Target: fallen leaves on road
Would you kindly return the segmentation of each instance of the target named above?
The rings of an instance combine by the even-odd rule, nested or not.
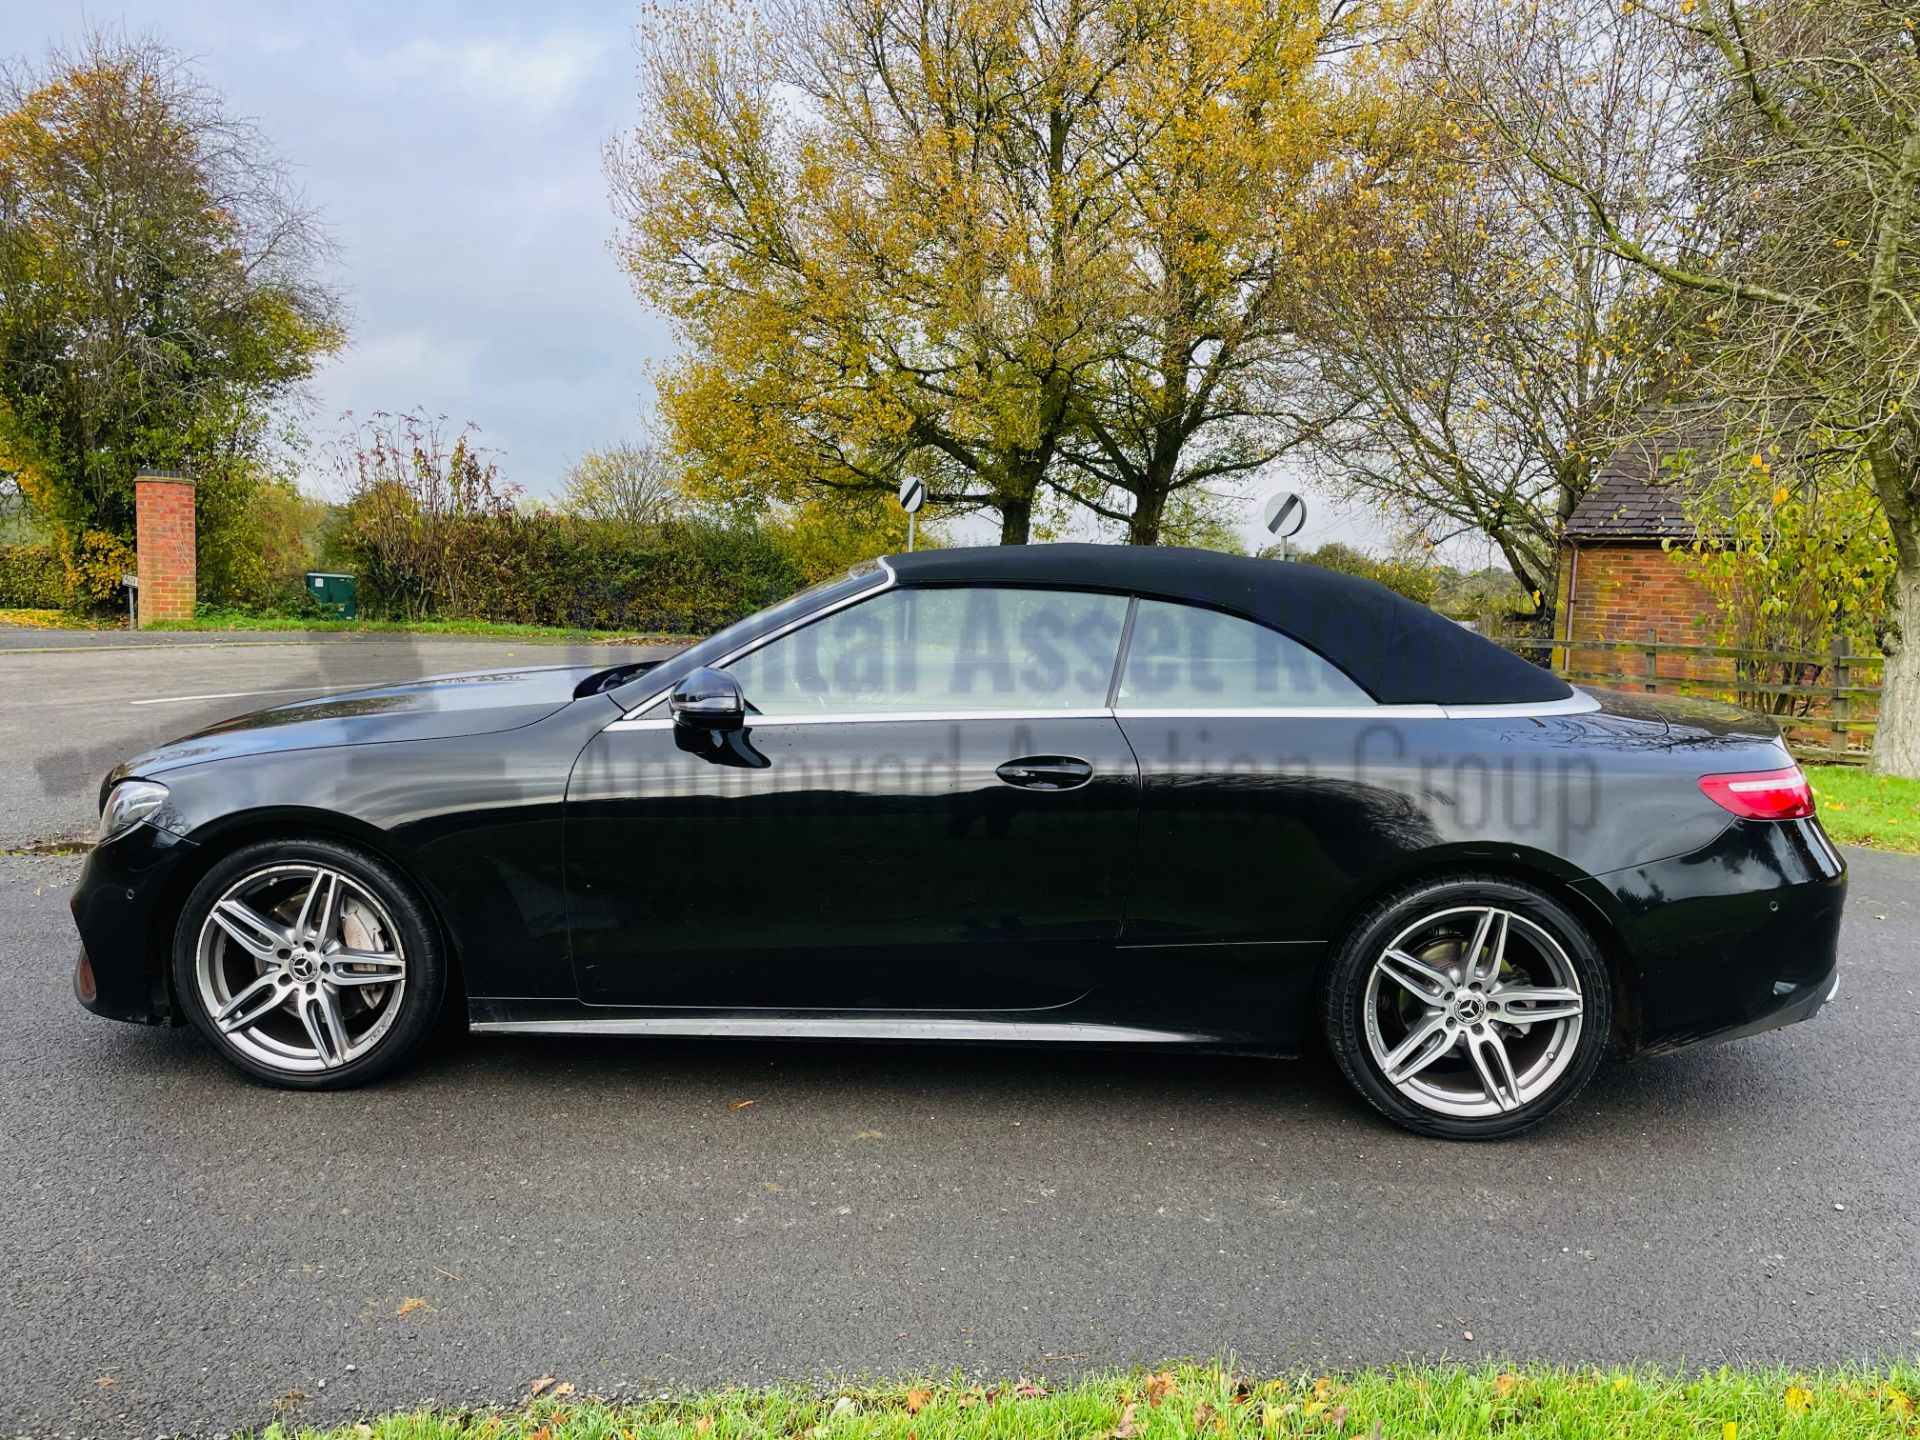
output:
[[[1160,1372],[1146,1376],[1143,1385],[1144,1393],[1150,1407],[1157,1409],[1169,1395],[1177,1392],[1178,1387],[1172,1372]]]
[[[117,1378],[110,1373],[106,1373],[99,1376],[95,1382],[98,1388],[103,1390],[115,1387],[119,1382]]]
[[[404,1298],[395,1311],[395,1317],[401,1318],[421,1312],[432,1312],[434,1308],[429,1301],[422,1297],[413,1296]]]
[[[870,1129],[857,1132],[854,1138],[858,1140],[876,1140],[886,1138],[883,1131]]]
[[[1130,1401],[1124,1405],[1118,1424],[1112,1433],[1112,1440],[1136,1440],[1138,1432],[1135,1422],[1135,1403]]]
[[[544,1373],[530,1382],[527,1393],[529,1398],[534,1398],[539,1396],[556,1383],[556,1377],[550,1373]]]
[[[1813,1397],[1810,1391],[1798,1385],[1790,1385],[1784,1393],[1783,1400],[1788,1409],[1797,1413],[1804,1412],[1810,1408],[1813,1402]]]
[[[756,1100],[749,1098],[730,1100],[727,1107],[731,1110],[741,1110],[756,1105]]]
[[[910,1415],[916,1413],[933,1400],[932,1391],[922,1388],[910,1388],[905,1394],[905,1407]]]

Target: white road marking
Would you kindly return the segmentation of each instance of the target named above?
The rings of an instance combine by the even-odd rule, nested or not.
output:
[[[330,686],[303,686],[220,693],[137,699],[127,703],[138,706],[218,700],[268,695],[301,693],[312,694],[323,693],[334,688],[351,688]]]

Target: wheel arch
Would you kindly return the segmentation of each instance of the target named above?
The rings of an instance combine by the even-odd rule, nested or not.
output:
[[[1428,852],[1367,879],[1344,900],[1316,979],[1316,993],[1324,984],[1329,969],[1367,912],[1393,892],[1411,885],[1454,875],[1508,880],[1541,890],[1570,911],[1585,926],[1599,948],[1608,973],[1613,1004],[1608,1053],[1621,1058],[1638,1049],[1641,1010],[1638,974],[1623,938],[1618,918],[1584,884],[1591,876],[1548,852],[1507,845],[1499,848],[1463,847],[1438,855]]]
[[[189,835],[194,849],[171,875],[157,902],[148,935],[147,964],[166,996],[169,1024],[180,1025],[185,1020],[173,980],[172,945],[180,915],[193,889],[216,864],[246,844],[265,840],[332,839],[365,849],[397,870],[412,885],[434,923],[447,956],[448,991],[445,1005],[465,1007],[465,997],[460,948],[440,896],[403,846],[396,844],[389,832],[337,812],[285,805],[233,813],[205,824]]]

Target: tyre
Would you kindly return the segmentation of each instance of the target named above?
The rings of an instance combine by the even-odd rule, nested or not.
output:
[[[256,1080],[295,1089],[337,1089],[363,1084],[395,1069],[416,1053],[435,1027],[448,985],[448,964],[438,928],[416,891],[389,863],[355,845],[317,838],[251,842],[217,862],[189,895],[174,934],[173,955],[175,990],[189,1017],[227,1061]]]
[[[1423,880],[1390,894],[1358,918],[1332,959],[1322,989],[1323,1022],[1329,1045],[1344,1075],[1365,1098],[1396,1123],[1423,1134],[1460,1139],[1500,1139],[1530,1130],[1574,1097],[1588,1083],[1608,1043],[1612,1004],[1607,964],[1590,934],[1564,906],[1537,888],[1496,877],[1452,874]]]

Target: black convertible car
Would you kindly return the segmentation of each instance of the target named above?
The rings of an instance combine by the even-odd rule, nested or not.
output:
[[[1723,706],[1584,692],[1379,586],[1312,567],[1181,550],[1064,545],[933,551],[886,559],[758,614],[659,664],[457,675],[279,706],[167,744],[116,769],[102,785],[100,834],[72,903],[83,941],[75,988],[89,1010],[128,1021],[195,1024],[225,1058],[253,1077],[301,1089],[360,1084],[412,1056],[453,996],[478,1031],[1083,1042],[1291,1053],[1322,1038],[1361,1095],[1401,1125],[1455,1138],[1513,1134],[1567,1103],[1606,1055],[1644,1055],[1809,1018],[1833,992],[1846,871],[1773,724]]]

